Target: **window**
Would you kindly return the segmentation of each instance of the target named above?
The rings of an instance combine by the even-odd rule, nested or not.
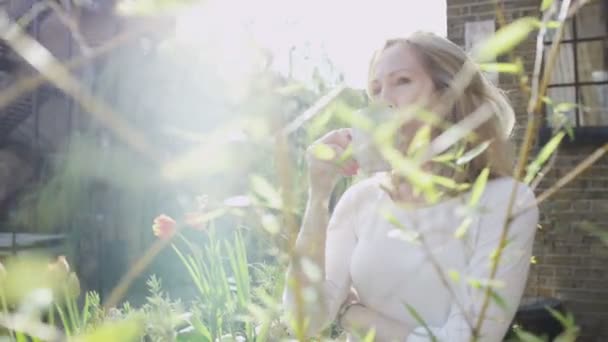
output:
[[[565,118],[575,130],[576,141],[582,135],[589,132],[598,132],[599,127],[604,131],[608,131],[608,0],[597,0],[581,8],[575,16],[565,24],[561,45],[552,74],[551,82],[548,88],[547,94],[555,103],[575,103],[579,105],[564,113]],[[547,34],[545,40],[545,58],[548,52],[555,30],[550,30]],[[555,117],[547,107],[546,115],[548,127],[555,127]],[[608,139],[608,134],[603,136]]]

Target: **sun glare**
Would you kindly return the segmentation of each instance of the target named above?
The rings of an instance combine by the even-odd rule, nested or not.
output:
[[[243,77],[255,64],[256,56],[252,41],[273,53],[274,68],[285,74],[289,74],[304,81],[312,75],[312,70],[329,60],[337,73],[342,73],[347,84],[359,88],[364,88],[367,64],[372,52],[386,39],[404,36],[418,30],[430,31],[442,35],[446,35],[446,9],[445,0],[429,0],[422,2],[407,0],[382,0],[353,2],[344,0],[323,1],[319,0],[300,1],[290,0],[260,0],[255,2],[243,0],[209,0],[179,16],[177,32],[178,40],[213,47],[223,63],[229,65],[230,78]]]

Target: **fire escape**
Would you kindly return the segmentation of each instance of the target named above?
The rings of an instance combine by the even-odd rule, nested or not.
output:
[[[45,158],[45,148],[48,144],[40,129],[41,107],[52,98],[59,98],[66,102],[68,108],[72,107],[70,99],[64,96],[50,85],[45,83],[32,91],[24,92],[7,103],[0,104],[0,151],[10,151],[27,165],[27,172],[23,172],[26,176],[19,180],[8,184],[0,184],[4,191],[0,197],[0,255],[14,254],[23,249],[46,247],[55,245],[63,239],[60,235],[47,235],[22,233],[22,227],[16,227],[11,222],[12,210],[17,204],[21,195],[34,188],[44,178]],[[7,92],[22,79],[38,74],[10,48],[6,41],[0,40],[0,93]],[[0,2],[0,8],[8,14],[9,19],[13,22],[29,12],[38,0],[6,0]],[[23,29],[30,35],[38,41],[40,34],[40,22],[49,15],[50,10],[41,12]],[[12,178],[8,176],[4,180]]]

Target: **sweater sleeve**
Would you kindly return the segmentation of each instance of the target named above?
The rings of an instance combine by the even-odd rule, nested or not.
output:
[[[481,203],[486,207],[480,218],[474,250],[464,274],[454,288],[457,299],[463,305],[452,304],[447,320],[442,326],[420,326],[414,329],[405,341],[410,342],[431,341],[430,331],[438,341],[465,342],[471,340],[472,330],[466,318],[474,327],[479,317],[485,293],[487,281],[490,277],[491,259],[498,247],[506,217],[509,199],[515,180],[505,181],[501,180],[494,184],[487,186]],[[524,290],[529,269],[533,243],[539,216],[533,193],[525,184],[517,183],[516,197],[509,226],[507,242],[500,261],[494,281],[490,284],[493,292],[480,329],[479,340],[491,342],[502,341],[516,312]],[[465,281],[476,278],[483,286],[474,286],[476,282]]]
[[[336,317],[339,309],[348,296],[352,282],[350,272],[351,259],[357,240],[354,229],[357,221],[359,196],[366,186],[364,181],[353,186],[346,191],[338,202],[329,220],[327,230],[325,256],[325,278],[313,289],[303,289],[304,297],[308,299],[304,308],[306,332],[306,336],[316,336],[327,327]],[[295,313],[296,303],[293,292],[287,285],[283,294],[283,303],[289,314]]]

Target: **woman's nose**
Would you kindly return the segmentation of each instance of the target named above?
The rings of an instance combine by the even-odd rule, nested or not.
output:
[[[385,90],[383,89],[379,97],[379,100],[387,106],[391,108],[396,108],[397,104],[396,100],[393,93],[389,90]]]

